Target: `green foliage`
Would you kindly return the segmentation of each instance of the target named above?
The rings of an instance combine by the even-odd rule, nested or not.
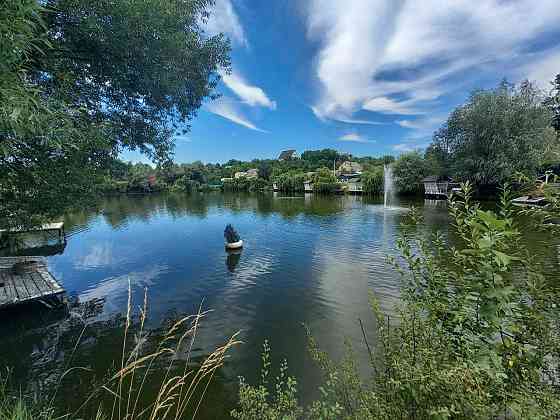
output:
[[[291,171],[293,172],[284,173],[274,176],[273,180],[277,187],[279,191],[286,192],[304,192],[304,183],[306,180],[306,175],[303,173],[295,171]]]
[[[43,2],[24,0],[4,2],[0,14],[0,225],[4,227],[32,225],[57,217],[70,207],[87,203],[104,178],[112,157],[124,148],[139,149],[158,161],[169,158],[172,147],[171,134],[178,123],[188,123],[205,97],[211,96],[217,81],[219,67],[228,67],[229,44],[221,35],[207,38],[199,24],[207,15],[211,0],[197,0],[186,3],[179,0],[164,0],[105,2],[90,0],[52,0]]]
[[[269,390],[270,370],[271,365],[270,358],[270,348],[266,340],[263,347],[262,361],[261,380],[260,386],[255,387],[249,386],[241,377],[239,394],[240,400],[240,410],[233,410],[231,414],[234,419],[243,420],[257,419],[268,420],[274,420],[278,419],[293,420],[300,418],[302,411],[298,406],[296,397],[297,389],[296,390],[297,383],[294,378],[287,375],[287,362],[283,361],[281,365],[279,374],[275,379],[274,391]]]
[[[421,182],[423,178],[429,175],[432,175],[425,159],[419,152],[415,151],[400,155],[392,166],[395,179],[396,186],[399,192],[405,194],[411,194],[421,192],[423,187]]]
[[[316,167],[331,167],[335,161],[340,161],[346,158],[346,157],[340,154],[336,150],[330,149],[321,149],[323,150],[309,151],[305,151],[301,156],[301,160],[305,161]]]
[[[375,170],[367,171],[362,173],[361,178],[364,193],[373,195],[378,194],[382,194],[384,187],[384,178],[383,167],[377,167],[373,169]]]
[[[313,337],[309,336],[311,356],[324,372],[324,382],[320,389],[321,399],[302,408],[292,387],[284,395],[288,402],[269,396],[266,383],[257,388],[242,382],[239,408],[232,414],[239,419],[323,418],[360,419],[426,418],[435,419],[485,419],[489,418],[534,419],[555,418],[560,409],[559,381],[560,341],[556,290],[536,269],[525,249],[515,222],[508,189],[503,191],[498,212],[484,211],[471,200],[472,187],[466,183],[461,194],[450,202],[450,210],[460,247],[450,247],[439,233],[432,235],[423,232],[420,214],[412,208],[397,244],[402,258],[390,260],[403,278],[402,302],[398,309],[398,322],[393,322],[381,312],[376,300],[372,297],[372,309],[376,320],[375,348],[371,349],[364,331],[364,340],[370,356],[371,377],[362,380],[350,349],[341,363],[334,363],[318,346]],[[267,361],[263,371],[268,372],[271,364]]]
[[[35,402],[27,400],[20,395],[9,392],[8,382],[10,375],[3,373],[0,376],[0,420],[51,420],[55,418],[52,409],[38,406]]]
[[[543,94],[529,82],[524,82],[518,87],[511,85],[504,81],[496,89],[475,91],[467,102],[453,111],[444,126],[435,133],[431,148],[432,156],[438,159],[443,170],[462,180],[469,180],[479,186],[496,186],[508,181],[515,172],[522,172],[530,176],[535,176],[538,165],[559,146],[555,143],[553,131],[550,126],[552,114],[543,104]]]
[[[268,187],[268,183],[264,179],[260,178],[251,178],[243,177],[226,181],[223,183],[223,187],[224,191],[237,192],[256,192],[264,190]]]
[[[553,87],[549,97],[545,100],[545,104],[552,114],[552,118],[551,123],[552,127],[556,130],[557,136],[560,136],[560,74],[558,74],[553,82],[551,83]]]
[[[333,172],[326,167],[322,167],[317,170],[313,176],[312,180],[313,184],[313,191],[319,193],[332,193],[336,192],[339,186],[337,183],[337,179]]]
[[[203,34],[203,27],[200,23],[207,15],[212,2],[208,0],[194,0],[187,3],[181,0],[127,0],[116,2],[89,0],[49,0],[45,18],[52,50],[33,65],[36,83],[45,91],[57,93],[74,106],[86,108],[92,121],[105,121],[111,128],[111,138],[118,147],[137,148],[155,158],[166,159],[172,149],[171,132],[180,124],[189,123],[204,99],[211,96],[218,79],[218,69],[229,67],[229,42],[221,35],[209,37]]]

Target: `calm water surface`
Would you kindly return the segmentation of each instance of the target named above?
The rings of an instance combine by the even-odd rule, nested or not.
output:
[[[368,303],[368,292],[373,292],[381,302],[382,309],[390,313],[398,298],[399,276],[386,262],[386,255],[395,254],[395,243],[406,208],[413,204],[423,211],[427,229],[447,231],[448,220],[445,202],[400,200],[392,209],[384,209],[382,200],[350,196],[324,197],[315,196],[285,197],[274,195],[229,195],[213,193],[202,195],[174,195],[124,196],[105,199],[88,211],[66,216],[68,243],[62,254],[48,257],[49,268],[71,295],[82,303],[99,297],[106,300],[84,320],[88,325],[76,350],[74,345],[84,322],[65,312],[17,309],[0,314],[0,365],[12,366],[14,381],[39,392],[53,385],[59,373],[69,366],[89,366],[92,375],[102,376],[118,356],[121,346],[121,331],[117,320],[126,308],[129,281],[137,306],[142,303],[144,288],[148,289],[149,327],[157,332],[167,320],[195,312],[200,304],[213,311],[204,321],[195,354],[202,357],[234,333],[241,330],[242,345],[235,350],[214,384],[203,409],[203,418],[222,418],[234,403],[238,374],[254,381],[259,373],[260,353],[264,339],[269,339],[274,363],[287,357],[291,373],[298,377],[304,401],[316,396],[319,373],[307,354],[304,324],[309,327],[323,349],[336,358],[343,354],[345,337],[354,346],[359,358],[364,359],[365,353],[358,319],[362,319],[367,330],[374,329]],[[526,232],[527,239],[545,270],[553,276],[559,271],[558,239],[548,235]],[[84,374],[80,380],[64,381],[61,392],[63,404],[75,408],[76,395],[88,387],[88,375]],[[226,223],[232,223],[246,244],[240,253],[226,253],[223,244],[223,231]]]

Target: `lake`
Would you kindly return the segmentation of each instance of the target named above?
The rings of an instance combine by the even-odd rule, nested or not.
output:
[[[447,231],[449,222],[445,202],[428,200],[399,200],[386,210],[382,200],[357,196],[316,196],[285,197],[275,194],[252,195],[209,193],[194,195],[172,194],[110,197],[94,204],[89,210],[67,215],[65,219],[68,243],[62,254],[48,257],[49,269],[77,302],[105,299],[86,316],[63,311],[13,309],[0,313],[1,365],[13,367],[12,380],[26,388],[39,392],[56,384],[60,373],[72,366],[87,366],[90,371],[79,379],[65,378],[59,394],[62,406],[76,407],[77,395],[88,388],[88,377],[103,375],[120,356],[122,333],[118,319],[126,310],[129,282],[136,307],[142,304],[144,289],[148,290],[148,325],[155,337],[165,323],[181,315],[195,313],[200,305],[212,311],[203,322],[195,352],[196,356],[204,356],[238,330],[243,343],[232,351],[231,357],[212,385],[200,418],[220,418],[233,407],[239,374],[251,381],[258,379],[262,345],[266,338],[270,343],[273,363],[288,359],[289,372],[297,377],[304,402],[316,396],[320,373],[306,352],[305,323],[320,344],[335,359],[344,353],[346,338],[353,346],[359,360],[365,360],[366,354],[359,318],[373,341],[373,320],[369,307],[369,292],[375,294],[385,312],[391,314],[399,295],[399,276],[386,261],[387,255],[394,255],[400,224],[410,204],[419,207],[424,216],[426,229]],[[528,230],[525,234],[538,263],[553,278],[560,272],[558,237]],[[239,253],[229,253],[224,249],[223,230],[227,223],[232,223],[246,244]],[[74,347],[81,333],[79,345]]]

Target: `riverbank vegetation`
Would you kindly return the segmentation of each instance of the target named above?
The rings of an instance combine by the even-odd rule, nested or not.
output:
[[[86,336],[87,323],[80,331],[64,371],[57,375],[54,386],[38,395],[29,395],[28,390],[17,390],[10,388],[10,372],[0,372],[0,420],[22,420],[87,419],[106,420],[147,419],[153,420],[195,418],[205,400],[211,381],[222,366],[232,348],[240,344],[236,334],[227,339],[211,353],[203,357],[195,356],[197,336],[208,313],[200,307],[196,314],[169,321],[161,334],[146,328],[149,307],[146,289],[143,302],[135,312],[131,288],[129,283],[128,300],[125,315],[111,321],[119,332],[121,348],[117,349],[109,371],[103,377],[96,377],[90,366],[72,366],[68,364],[74,359],[74,353]],[[60,403],[64,382],[86,383],[86,395],[82,394],[65,405]]]
[[[420,216],[412,210],[408,223],[403,227],[398,244],[402,259],[391,260],[402,275],[402,299],[396,319],[383,314],[372,295],[372,307],[376,328],[375,338],[364,335],[364,345],[370,354],[369,375],[364,379],[350,349],[346,358],[339,362],[332,361],[308,332],[311,357],[322,368],[324,380],[320,388],[321,398],[304,407],[298,403],[297,379],[289,375],[286,361],[280,368],[280,375],[274,379],[270,375],[270,350],[265,343],[261,384],[252,385],[240,380],[240,406],[231,413],[234,418],[246,420],[253,419],[311,418],[370,419],[384,418],[453,419],[489,418],[536,419],[556,418],[560,409],[560,359],[559,310],[556,304],[559,288],[542,274],[523,245],[508,190],[502,190],[499,211],[483,211],[472,199],[472,187],[466,183],[461,194],[450,202],[450,213],[454,222],[454,232],[460,240],[460,246],[449,248],[441,233],[429,234],[423,230]]]
[[[351,161],[359,164],[364,178],[369,178],[367,193],[377,194],[383,189],[379,187],[379,177],[383,170],[383,164],[394,162],[394,157],[388,156],[379,158],[369,157],[355,157],[349,154],[340,153],[332,149],[324,149],[313,151],[305,151],[300,158],[287,160],[257,159],[247,162],[231,160],[223,164],[206,164],[199,162],[177,164],[169,161],[155,166],[142,163],[133,164],[114,159],[107,170],[104,181],[100,188],[101,192],[153,192],[168,190],[192,192],[212,190],[218,188],[228,191],[255,191],[272,190],[274,183],[281,192],[304,192],[304,182],[317,183],[317,191],[330,194],[338,189],[337,179],[333,173],[333,165],[339,174],[345,174],[339,167],[345,162]],[[247,176],[246,172],[251,170],[255,171],[254,175]]]

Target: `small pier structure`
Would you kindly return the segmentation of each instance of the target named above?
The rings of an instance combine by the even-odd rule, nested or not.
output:
[[[459,187],[459,184],[452,182],[451,178],[445,177],[432,176],[428,176],[422,180],[423,185],[424,183],[425,196],[430,198],[437,199],[447,199],[451,193]]]
[[[53,222],[30,228],[20,228],[0,229],[0,234],[9,233],[20,233],[43,232],[57,232],[59,240],[66,242],[66,237],[64,227],[64,222]]]
[[[46,260],[42,257],[0,257],[0,309],[10,306],[30,302],[37,301],[42,303],[49,307],[53,304],[61,303],[65,290],[47,269]]]

